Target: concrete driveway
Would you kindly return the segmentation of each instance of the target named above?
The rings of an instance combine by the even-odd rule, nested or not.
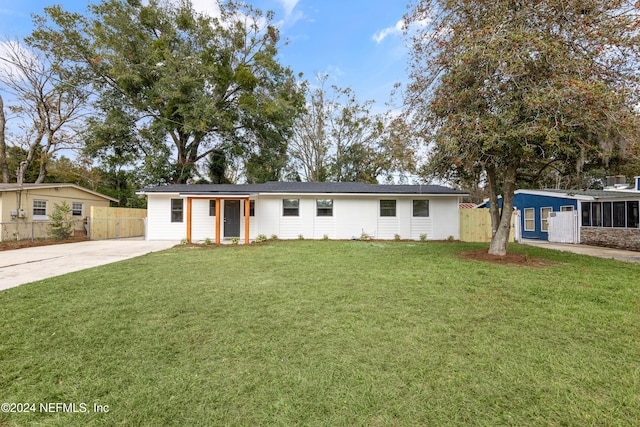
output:
[[[547,241],[523,239],[521,243],[551,249],[575,253],[585,255],[628,262],[640,263],[640,252],[630,251],[619,249],[593,246],[578,244],[574,244],[552,243]]]
[[[125,239],[90,241],[19,249],[6,251],[0,251],[0,291],[23,284],[89,268],[135,257],[152,252],[167,249],[180,243],[176,241],[146,241],[139,238]]]

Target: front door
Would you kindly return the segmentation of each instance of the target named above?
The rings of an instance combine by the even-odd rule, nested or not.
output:
[[[240,200],[224,200],[224,238],[240,237]]]

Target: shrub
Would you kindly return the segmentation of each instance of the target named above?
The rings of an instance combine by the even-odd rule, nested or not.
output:
[[[50,236],[55,240],[64,240],[70,238],[73,234],[73,227],[72,210],[65,200],[60,204],[54,202],[54,208],[52,213],[50,214],[49,231]]]
[[[266,235],[262,234],[260,234],[255,238],[255,242],[257,243],[261,243],[266,241],[267,239]]]
[[[278,240],[278,236],[276,234],[272,234],[271,236],[271,240]]]
[[[299,234],[298,237],[299,240],[304,240],[304,238],[303,234]]]
[[[239,241],[239,238],[237,237],[232,237],[231,240],[232,245],[238,245]]]
[[[329,238],[328,234],[324,234],[322,239],[325,241],[328,241],[329,239]]]
[[[207,237],[207,238],[204,239],[204,244],[207,245],[212,245],[213,243],[212,239]]]
[[[425,233],[421,234],[420,235],[420,241],[426,241],[427,237],[427,234]]]
[[[401,236],[398,234],[394,234],[394,239],[395,241],[399,241],[401,240]]]
[[[370,238],[370,237],[366,232],[362,231],[360,238],[362,240],[369,240]]]

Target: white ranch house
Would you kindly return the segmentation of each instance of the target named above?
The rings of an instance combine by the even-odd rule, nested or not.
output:
[[[424,234],[430,240],[459,239],[458,206],[465,192],[437,185],[374,185],[363,183],[329,183],[270,182],[262,184],[192,184],[159,186],[143,190],[139,193],[148,197],[147,240],[173,240],[202,241],[208,238],[217,243],[234,238],[248,244],[259,235],[276,236],[280,239],[323,239],[347,239],[360,238],[363,233],[375,239],[418,239]]]

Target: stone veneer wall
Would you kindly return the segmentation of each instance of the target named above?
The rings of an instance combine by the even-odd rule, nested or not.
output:
[[[588,245],[600,246],[616,248],[629,250],[640,251],[640,229],[611,228],[589,227],[581,227],[580,232],[580,243]]]

